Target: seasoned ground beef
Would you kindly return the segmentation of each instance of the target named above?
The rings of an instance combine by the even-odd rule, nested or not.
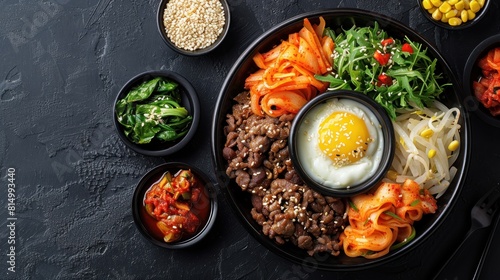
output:
[[[322,195],[307,187],[293,168],[288,151],[287,140],[294,115],[284,115],[279,118],[275,118],[268,116],[258,116],[252,113],[248,91],[244,92],[235,97],[236,102],[232,108],[232,114],[227,114],[227,124],[225,128],[226,142],[222,153],[228,163],[226,174],[237,183],[242,190],[251,193],[252,208],[251,215],[262,228],[263,233],[280,244],[290,242],[312,255],[317,252],[327,252],[335,256],[339,254],[341,247],[339,236],[347,224],[345,201],[341,199]]]

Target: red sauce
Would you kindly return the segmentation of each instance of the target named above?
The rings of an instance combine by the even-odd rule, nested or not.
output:
[[[494,116],[500,116],[500,47],[489,50],[487,54],[479,59],[478,64],[482,74],[482,77],[477,81],[473,81],[473,90],[476,97],[490,112]]]
[[[164,173],[161,178],[152,183],[144,195],[143,204],[140,211],[141,218],[145,226],[153,237],[161,241],[162,240],[169,243],[186,240],[197,234],[200,229],[207,223],[210,212],[210,201],[204,182],[189,170],[180,170],[174,175],[168,172]]]

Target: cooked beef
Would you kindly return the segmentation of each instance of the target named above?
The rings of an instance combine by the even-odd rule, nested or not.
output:
[[[340,251],[339,235],[347,224],[345,216],[346,207],[343,199],[325,196],[307,187],[296,172],[289,157],[287,141],[294,115],[284,115],[279,118],[275,118],[268,116],[258,116],[252,113],[248,92],[242,92],[236,98],[232,110],[232,114],[227,114],[227,125],[225,129],[226,141],[222,156],[229,162],[225,173],[244,191],[250,192],[252,205],[251,215],[256,222],[262,226],[262,232],[280,244],[290,242],[312,255],[317,252],[327,252],[336,256]]]

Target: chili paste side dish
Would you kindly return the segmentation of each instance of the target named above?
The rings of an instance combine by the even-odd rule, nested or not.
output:
[[[154,182],[144,195],[143,206],[140,211],[141,217],[145,225],[155,238],[169,243],[176,242],[188,239],[195,235],[207,222],[210,212],[210,203],[209,198],[201,181],[189,170],[179,170],[177,173],[173,174],[168,171],[163,174],[160,179]]]

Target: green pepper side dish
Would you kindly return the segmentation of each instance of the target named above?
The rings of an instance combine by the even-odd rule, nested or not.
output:
[[[139,144],[146,144],[156,139],[162,142],[174,141],[183,137],[188,131],[193,118],[186,109],[181,104],[181,94],[178,87],[178,84],[162,77],[158,77],[142,83],[128,92],[126,96],[118,101],[115,108],[117,120],[122,125],[125,135],[133,142]]]

